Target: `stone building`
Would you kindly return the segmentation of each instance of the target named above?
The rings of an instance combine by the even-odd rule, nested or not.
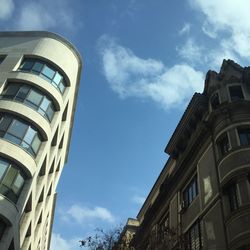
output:
[[[49,249],[56,197],[56,187],[64,165],[67,160],[77,94],[78,90],[82,63],[79,54],[70,43],[58,35],[47,32],[0,32],[0,249],[7,250],[19,249],[28,250]]]
[[[250,249],[250,67],[242,67],[230,60],[224,60],[220,72],[208,71],[206,78],[203,94],[195,93],[192,98],[164,151],[169,154],[169,158],[137,216],[139,225],[130,244],[130,249],[142,250],[189,249],[205,249],[214,250],[221,249],[243,250]]]

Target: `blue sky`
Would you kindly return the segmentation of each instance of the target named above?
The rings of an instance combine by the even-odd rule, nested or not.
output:
[[[243,66],[249,65],[250,47],[250,2],[246,0],[208,0],[177,0],[173,1],[157,0],[40,0],[33,1],[0,0],[0,30],[46,30],[58,33],[72,42],[82,55],[84,63],[69,157],[58,186],[58,196],[52,240],[51,250],[72,250],[79,249],[77,240],[92,232],[97,227],[109,228],[126,221],[127,217],[135,217],[168,157],[163,151],[188,102],[195,91],[202,92],[206,72],[210,69],[218,71],[224,57],[234,60]]]

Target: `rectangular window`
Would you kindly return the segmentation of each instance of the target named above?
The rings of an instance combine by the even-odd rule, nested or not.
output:
[[[240,145],[247,146],[245,145],[250,145],[250,128],[238,128],[237,131],[238,129],[238,133],[240,141]]]
[[[244,98],[241,86],[239,85],[237,86],[230,86],[229,89],[231,100],[232,102],[235,101],[239,100],[244,99]]]
[[[211,105],[213,109],[216,109],[220,104],[219,97],[218,93],[214,93],[216,94],[213,94],[210,100]]]
[[[239,205],[237,192],[237,188],[236,184],[231,185],[228,189],[228,195],[231,211],[234,211],[238,209]]]
[[[202,249],[202,242],[201,237],[200,222],[198,221],[196,221],[187,232],[185,236],[185,249],[190,250],[197,250]]]
[[[184,203],[186,207],[189,206],[198,194],[197,177],[198,176],[195,176],[186,188],[183,193],[183,195]]]
[[[217,139],[216,143],[218,147],[220,155],[222,156],[226,154],[228,151],[229,153],[230,147],[228,138],[227,133],[225,133]]]

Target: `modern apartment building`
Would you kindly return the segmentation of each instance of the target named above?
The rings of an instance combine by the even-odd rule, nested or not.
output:
[[[5,250],[10,249],[37,250],[50,248],[50,241],[56,198],[56,187],[64,165],[67,159],[79,84],[82,62],[79,54],[73,46],[63,38],[55,34],[47,32],[0,32],[0,249]]]
[[[224,60],[220,72],[208,71],[206,78],[203,94],[195,93],[167,145],[165,151],[169,156],[169,158],[137,216],[138,225],[129,249],[144,250],[188,249],[193,250],[201,249],[216,250],[222,249],[241,250],[250,249],[250,67],[242,67],[230,60]],[[126,249],[121,244],[119,249]],[[129,227],[124,228],[129,231]]]

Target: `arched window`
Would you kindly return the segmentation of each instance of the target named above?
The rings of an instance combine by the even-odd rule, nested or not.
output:
[[[55,112],[55,107],[50,97],[49,97],[34,87],[26,84],[18,83],[9,83],[2,93],[1,98],[4,99],[9,99],[24,103],[26,105],[38,111],[38,113],[45,117],[45,118],[51,122]]]
[[[43,78],[47,81],[49,82],[63,94],[66,87],[66,85],[65,80],[62,73],[59,71],[53,66],[48,63],[38,59],[35,59],[25,58],[19,68],[20,71],[31,72],[38,75]]]
[[[0,194],[1,194],[5,196],[10,200],[15,203],[16,203],[24,185],[25,180],[25,176],[23,172],[19,167],[0,157]]]
[[[36,156],[42,141],[41,142],[41,137],[37,130],[32,126],[12,116],[5,114],[0,114],[0,137],[12,142],[18,145],[28,152],[34,157]]]

